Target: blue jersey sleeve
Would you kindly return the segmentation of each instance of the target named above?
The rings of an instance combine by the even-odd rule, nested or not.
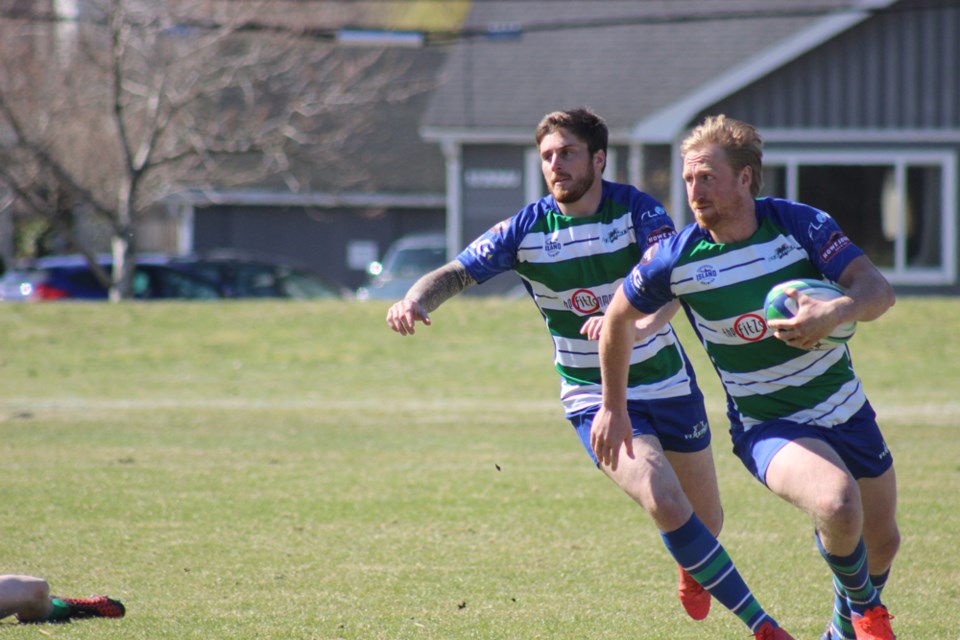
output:
[[[676,234],[675,224],[659,201],[644,193],[637,191],[638,199],[632,208],[633,214],[633,222],[638,244],[642,251],[656,244],[660,241]]]
[[[831,281],[836,282],[849,264],[856,258],[864,254],[862,250],[852,242],[830,215],[811,206],[780,199],[766,198],[757,201],[758,207],[763,207],[762,213],[769,215],[781,226],[787,229],[806,251],[814,266]]]
[[[670,276],[672,269],[669,258],[671,254],[667,246],[674,243],[676,235],[667,240],[659,242],[648,247],[639,263],[633,268],[624,281],[622,288],[629,302],[637,309],[646,314],[652,314],[674,298],[670,283]]]
[[[516,262],[518,246],[517,219],[523,212],[512,218],[502,221],[491,228],[471,243],[457,256],[457,260],[463,265],[471,276],[479,283],[484,282],[501,273],[514,269]]]

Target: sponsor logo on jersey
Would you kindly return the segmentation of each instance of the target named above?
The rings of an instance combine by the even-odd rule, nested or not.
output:
[[[846,247],[850,246],[851,242],[845,234],[839,231],[835,231],[830,237],[827,242],[820,250],[820,257],[825,262],[829,262]]]
[[[666,211],[662,206],[658,206],[651,210],[647,210],[641,213],[641,220],[649,219],[653,219],[658,217],[667,216]]]
[[[656,255],[657,254],[659,245],[657,244],[652,244],[645,250],[642,256],[640,263],[641,265],[645,265],[651,262]]]
[[[554,257],[560,253],[562,249],[563,245],[558,239],[545,238],[544,243],[544,252],[550,257]]]
[[[620,238],[627,235],[630,232],[624,228],[616,228],[618,229],[613,229],[607,232],[607,234],[603,237],[602,242],[605,244],[611,244],[615,242]]]
[[[832,218],[826,213],[819,210],[816,217],[816,225],[812,222],[809,224],[807,232],[810,239],[816,239],[816,237],[823,227],[826,222]]]
[[[710,251],[718,248],[720,246],[713,243],[704,239],[700,240],[696,247],[691,251],[691,257],[702,251]]]
[[[763,338],[766,334],[768,328],[765,321],[760,315],[753,313],[749,313],[739,317],[734,321],[733,330],[736,336],[746,341],[751,342],[757,341]],[[727,331],[723,332],[728,335]]]
[[[707,421],[701,421],[694,425],[693,426],[691,432],[683,436],[685,440],[703,439],[709,433],[709,427]]]
[[[647,237],[647,245],[650,246],[654,245],[661,240],[663,240],[677,234],[674,228],[667,225],[665,225],[650,233]]]
[[[797,248],[796,246],[785,242],[779,246],[775,249],[773,254],[766,259],[769,261],[773,261],[780,260],[784,258]]]
[[[595,313],[611,301],[613,295],[606,295],[599,297],[589,289],[580,289],[573,293],[569,301],[565,302],[565,306],[581,314],[585,315]]]
[[[639,291],[644,291],[644,283],[642,275],[638,268],[634,268],[630,274],[631,281],[634,288]]]
[[[695,279],[699,284],[708,285],[712,284],[718,276],[718,272],[716,268],[711,265],[702,265],[696,270]]]
[[[494,252],[495,246],[492,240],[486,237],[482,237],[474,242],[473,247],[476,254],[481,258],[489,261],[492,257]]]

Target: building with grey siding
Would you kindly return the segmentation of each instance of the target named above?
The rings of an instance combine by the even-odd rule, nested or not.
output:
[[[602,115],[610,126],[611,154],[607,177],[635,184],[662,200],[680,224],[691,220],[680,175],[679,141],[706,115],[722,113],[757,124],[765,140],[765,194],[796,199],[829,211],[901,291],[960,292],[957,260],[959,237],[957,186],[960,176],[960,6],[940,1],[845,0],[773,3],[757,0],[639,3],[598,0],[588,3],[487,1],[474,4],[467,26],[490,37],[471,38],[450,49],[421,128],[423,137],[441,146],[446,164],[447,236],[452,252],[496,222],[511,215],[545,191],[532,135],[537,122],[546,112],[586,104]]]

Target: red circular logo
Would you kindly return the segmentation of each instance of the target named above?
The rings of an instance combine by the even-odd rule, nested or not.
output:
[[[734,324],[734,330],[741,339],[752,342],[762,339],[767,334],[767,326],[763,317],[755,313],[751,313],[738,317]]]
[[[577,290],[572,296],[571,303],[574,309],[583,314],[589,314],[594,313],[600,309],[600,302],[596,295],[591,291],[586,289]]]

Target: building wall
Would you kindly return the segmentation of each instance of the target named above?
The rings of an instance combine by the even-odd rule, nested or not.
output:
[[[792,187],[800,199],[816,193],[824,200],[810,202],[847,221],[843,226],[902,290],[960,294],[956,254],[960,245],[960,212],[957,207],[960,174],[960,6],[923,7],[920,3],[900,2],[703,111],[695,122],[707,114],[725,113],[757,125],[765,139],[765,166],[780,162],[799,184]],[[871,198],[857,198],[857,188],[872,195],[884,190],[876,185],[899,176],[905,192],[930,167],[935,174],[926,193],[903,196],[905,221],[897,234],[904,239],[899,249],[889,238],[891,203]],[[946,275],[924,273],[924,262],[938,261]],[[832,183],[811,189],[809,179],[803,184],[804,173]],[[857,179],[872,179],[873,186],[856,185]],[[787,195],[787,185],[779,185],[779,195]],[[822,203],[836,204],[838,211],[832,211]]]
[[[524,179],[525,175],[524,155],[529,146],[481,145],[470,145],[463,148],[461,183],[464,216],[461,242],[468,243],[497,223],[513,215],[525,205]]]
[[[197,208],[194,213],[193,248],[195,252],[225,249],[270,256],[307,267],[350,289],[354,289],[366,281],[366,273],[360,268],[352,268],[348,261],[351,244],[357,241],[376,244],[376,259],[381,258],[391,243],[401,236],[417,232],[442,230],[445,224],[444,211],[411,209],[393,210],[315,209],[284,207],[255,207],[211,206]]]
[[[901,129],[960,129],[960,6],[908,10],[901,10],[912,3],[900,3],[889,10],[871,18],[716,105],[724,113],[749,113],[752,122],[766,128],[804,127],[814,128]]]

